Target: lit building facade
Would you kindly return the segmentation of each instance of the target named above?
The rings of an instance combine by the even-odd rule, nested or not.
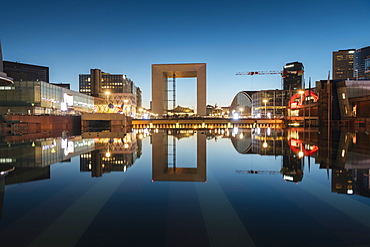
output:
[[[105,99],[105,112],[121,112],[129,116],[135,117],[137,108],[137,106],[141,106],[141,90],[137,88],[132,80],[121,74],[111,74],[102,72],[100,69],[91,69],[89,74],[79,74],[79,92],[83,94],[89,95]]]
[[[358,79],[366,79],[365,74],[366,69],[365,62],[368,58],[370,55],[370,46],[369,46],[359,49],[358,48],[355,52],[354,61],[354,77]],[[367,73],[367,77],[369,72]]]
[[[252,117],[257,118],[280,118],[284,116],[286,109],[285,98],[290,97],[287,95],[289,91],[283,90],[263,90],[252,94]]]
[[[354,59],[355,49],[347,49],[349,50],[344,50],[334,51],[332,55],[332,77],[334,80],[339,79],[349,79],[353,78],[354,63]]]
[[[304,68],[303,64],[297,61],[298,62],[287,63],[283,68],[283,89],[286,90],[295,90],[302,89],[303,81]]]
[[[337,89],[333,93],[333,105],[338,105],[337,108],[339,108],[340,114],[341,119],[346,119],[354,117],[361,118],[366,118],[370,116],[370,102],[369,98],[370,92],[370,80],[345,80],[341,81],[333,81],[333,89]]]
[[[64,88],[41,81],[14,81],[14,84],[10,86],[0,86],[0,113],[34,114],[36,115],[45,114],[58,115],[71,114],[75,115],[84,112],[99,112],[99,106],[102,105],[104,100],[83,94]]]

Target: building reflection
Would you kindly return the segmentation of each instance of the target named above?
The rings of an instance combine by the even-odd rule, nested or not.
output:
[[[205,132],[180,130],[170,130],[166,131],[156,131],[151,135],[152,151],[152,181],[187,181],[206,182],[206,142],[207,136]],[[196,167],[183,167],[179,166],[176,157],[176,148],[179,139],[192,136],[193,134],[196,139]]]
[[[88,152],[80,155],[80,172],[91,172],[91,177],[101,177],[104,173],[117,172],[126,172],[127,169],[133,165],[136,159],[140,158],[141,154],[142,146],[142,142],[140,138],[136,138],[136,133],[128,133],[122,138],[104,138],[94,139],[94,142],[97,147],[94,151]]]
[[[24,140],[18,139],[15,141],[4,136],[0,142],[0,170],[5,167],[12,167],[16,168],[7,174],[0,172],[0,218],[1,218],[4,199],[5,185],[18,184],[42,180],[51,178],[50,165],[60,162],[65,163],[69,163],[73,157],[80,156],[80,172],[91,172],[93,177],[99,177],[106,173],[116,171],[125,172],[128,168],[134,164],[135,160],[141,156],[141,139],[147,135],[140,134],[138,140],[135,133],[130,133],[121,138],[88,138],[84,139],[80,136],[65,138],[58,137],[54,138],[46,138],[42,134],[39,139],[30,140],[26,135]]]
[[[326,161],[324,168],[331,170],[332,180],[332,192],[343,194],[355,194],[367,197],[370,197],[370,138],[368,132],[348,131],[333,131],[329,134],[333,136],[330,143],[325,147],[327,147],[321,159]]]
[[[269,174],[282,175],[284,181],[297,183],[303,180],[304,171],[310,172],[311,166],[311,161],[319,165],[319,168],[327,171],[328,179],[331,179],[331,191],[335,193],[352,195],[353,194],[370,197],[370,136],[368,132],[331,130],[323,129],[313,129],[293,128],[282,131],[271,131],[268,129],[260,129],[243,129],[228,131],[220,134],[221,138],[230,138],[235,150],[239,153],[245,155],[252,154],[281,156],[282,162],[282,166],[280,171],[257,170],[237,170],[236,173],[251,174]]]
[[[68,138],[62,138],[49,138],[34,140],[29,140],[22,142],[14,142],[4,141],[0,143],[0,164],[6,164],[14,166],[16,169],[6,177],[6,184],[14,184],[35,181],[50,178],[50,165],[59,162],[70,162],[71,158],[92,150],[95,148],[94,139],[82,139],[78,137]]]

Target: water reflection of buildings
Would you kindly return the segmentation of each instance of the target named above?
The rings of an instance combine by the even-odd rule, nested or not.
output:
[[[304,156],[307,156],[307,152],[302,152],[311,145],[304,145],[299,139],[298,132],[287,132],[280,130],[267,128],[263,129],[257,128],[255,129],[242,129],[234,130],[230,137],[234,147],[240,154],[256,154],[265,155],[282,156],[282,165],[280,171],[256,170],[251,170],[245,171],[239,170],[238,173],[257,174],[270,174],[281,175],[285,181],[294,182],[300,182],[303,178]]]
[[[189,181],[206,182],[206,132],[200,132],[180,130],[170,130],[168,131],[157,131],[151,135],[152,151],[152,181]],[[186,138],[191,136],[196,135],[196,167],[182,167],[178,164],[178,160],[176,159],[177,149],[176,150],[177,140],[182,138]]]
[[[332,191],[341,194],[357,194],[363,196],[370,197],[370,138],[368,132],[347,131],[337,132],[329,132],[330,140],[331,140],[327,145],[323,145],[323,151],[320,155],[320,167],[326,169],[331,170],[332,178]]]
[[[50,165],[59,162],[70,162],[71,158],[94,149],[94,139],[82,139],[77,137],[67,139],[55,138],[40,139],[36,141],[25,140],[22,142],[12,142],[4,140],[0,143],[0,167],[12,167],[16,168],[5,177],[0,174],[0,218],[1,218],[4,199],[4,189],[5,185],[17,184],[47,179],[50,179]]]
[[[71,158],[94,149],[94,143],[93,139],[82,139],[77,137],[75,138],[49,138],[36,141],[29,140],[24,142],[0,142],[0,163],[12,165],[17,169],[6,177],[6,184],[14,184],[50,178],[50,165],[59,162],[70,162]]]
[[[302,181],[304,168],[307,165],[310,172],[311,163],[311,158],[314,159],[314,163],[319,165],[320,169],[326,169],[328,174],[328,180],[331,177],[332,192],[343,194],[357,194],[363,196],[370,197],[370,136],[368,132],[348,131],[331,131],[329,132],[325,129],[314,129],[310,130],[296,129],[289,129],[284,132],[280,131],[275,132],[268,129],[241,129],[223,133],[223,137],[230,138],[235,149],[241,154],[254,154],[282,156],[282,166],[280,171],[242,170],[237,170],[238,173],[249,174],[269,174],[282,175],[285,181],[297,182]]]
[[[141,154],[142,146],[141,139],[136,137],[136,133],[130,133],[121,138],[103,138],[95,139],[95,144],[98,148],[96,150],[89,152],[80,155],[80,172],[91,172],[91,177],[101,177],[105,173],[115,172],[117,171],[122,172],[126,172],[127,169],[133,165],[136,159],[140,158]]]

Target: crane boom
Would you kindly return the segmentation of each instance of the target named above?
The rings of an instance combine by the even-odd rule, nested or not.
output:
[[[285,70],[281,71],[279,70],[273,70],[269,71],[255,71],[241,72],[237,72],[236,75],[268,75],[279,74],[283,77],[286,77],[288,73],[289,74],[296,74],[300,76],[301,75],[304,73],[304,70],[293,71]]]
[[[280,171],[264,171],[248,170],[236,170],[236,173],[247,174],[260,174],[275,175],[279,175],[283,173]]]
[[[277,74],[281,74],[284,72],[282,71],[277,70],[273,70],[271,71],[255,71],[241,72],[237,72],[236,75],[266,75]]]

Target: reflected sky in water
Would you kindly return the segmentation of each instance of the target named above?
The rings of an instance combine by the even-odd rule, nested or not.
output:
[[[266,129],[172,130],[139,130],[119,138],[46,138],[35,140],[16,140],[12,137],[5,137],[0,145],[0,168],[14,166],[15,170],[1,176],[0,234],[2,246],[52,246],[58,244],[62,246],[369,246],[368,234],[370,230],[370,191],[369,185],[370,157],[370,138],[367,132],[292,129],[288,131]]]

